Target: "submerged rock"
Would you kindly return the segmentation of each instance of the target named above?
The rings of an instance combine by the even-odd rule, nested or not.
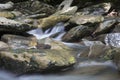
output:
[[[62,37],[62,41],[69,42],[75,42],[81,40],[83,37],[90,36],[96,28],[94,24],[90,24],[92,25],[85,26],[81,25],[82,26],[78,26],[73,28],[69,31]]]
[[[89,6],[80,10],[78,13],[78,14],[85,15],[102,15],[106,13],[110,10],[111,6],[112,6],[111,3],[99,3],[101,4],[92,5],[94,6]]]
[[[120,71],[120,48],[115,48],[116,49],[112,49],[110,52],[109,50],[109,54],[111,54],[113,61],[116,65],[118,70]]]
[[[22,32],[22,33],[33,29],[37,28],[37,27],[27,24],[25,24],[18,22],[14,20],[9,19],[1,17],[0,18],[0,31],[13,32],[13,33],[18,32]]]
[[[78,25],[82,24],[91,23],[98,23],[103,21],[104,19],[104,17],[103,16],[89,15],[77,15],[77,14],[71,18],[70,21],[72,23],[78,24]]]
[[[115,67],[119,70],[117,71],[120,71],[120,48],[111,48],[113,49],[109,49],[106,53],[107,53],[106,57],[107,55],[107,58],[113,60],[113,61],[116,65],[118,67]]]
[[[95,59],[104,59],[104,56],[107,54],[105,53],[109,48],[110,50],[110,47],[103,44],[102,42],[98,41],[93,41],[83,40],[81,43],[88,47],[89,48],[87,48],[79,53],[80,54],[80,58],[84,58]]]
[[[1,40],[7,43],[10,47],[10,48],[14,49],[18,49],[25,48],[23,49],[35,48],[36,45],[37,47],[37,39],[34,37],[26,37],[14,35],[6,34],[7,35],[3,35],[1,38]]]
[[[5,68],[6,69],[7,69],[14,72],[19,73],[33,72],[37,72],[48,71],[50,70],[51,71],[58,69],[57,70],[63,69],[67,67],[72,66],[76,62],[75,58],[71,55],[69,51],[63,49],[59,50],[53,49],[49,50],[45,50],[31,49],[28,50],[24,49],[18,49],[16,50],[1,51],[0,54],[0,58],[3,63],[3,65]]]

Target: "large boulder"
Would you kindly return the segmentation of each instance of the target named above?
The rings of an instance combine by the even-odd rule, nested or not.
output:
[[[68,49],[70,48],[67,48],[64,44],[56,42],[53,41],[51,47],[51,49],[15,49],[17,50],[10,49],[5,51],[1,51],[0,54],[0,58],[2,63],[0,63],[1,64],[6,68],[4,69],[7,69],[14,72],[19,73],[33,72],[37,72],[56,70],[56,69],[59,70],[67,68],[70,66],[72,66],[76,62],[75,58],[71,53],[73,52]],[[54,46],[55,44],[57,48],[53,47],[53,44]]]

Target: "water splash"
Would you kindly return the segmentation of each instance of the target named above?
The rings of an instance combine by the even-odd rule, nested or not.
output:
[[[43,30],[39,28],[39,29],[32,30],[27,33],[32,34],[38,38],[36,39],[41,39],[49,37],[52,35],[59,33],[60,33],[56,38],[56,39],[60,39],[65,33],[64,28],[64,24],[63,23],[59,23],[57,24],[52,28],[47,29],[44,33]]]

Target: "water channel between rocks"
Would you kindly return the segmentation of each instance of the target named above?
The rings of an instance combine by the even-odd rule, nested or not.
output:
[[[77,63],[74,68],[70,70],[66,71],[59,72],[55,73],[45,74],[33,74],[18,76],[17,77],[13,74],[2,70],[0,70],[0,80],[120,80],[120,76],[117,70],[115,65],[111,62],[113,61],[108,61],[104,62],[98,61],[100,62],[94,61],[87,60],[83,61],[78,61],[78,65]],[[33,34],[38,38],[36,39],[42,39],[53,35],[54,34],[59,33],[59,35],[54,38],[57,40],[61,40],[62,35],[65,34],[64,28],[62,23],[60,23],[58,24],[54,27],[51,29],[49,29],[44,32],[40,29],[33,30],[28,32],[28,33]],[[67,45],[71,47],[76,46],[76,48],[80,46],[81,45],[79,45],[72,43],[64,43]]]

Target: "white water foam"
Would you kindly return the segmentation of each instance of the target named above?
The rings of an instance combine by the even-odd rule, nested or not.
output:
[[[47,29],[44,33],[43,30],[39,28],[34,30],[29,31],[29,32],[27,33],[32,34],[38,38],[36,39],[41,39],[45,38],[50,37],[50,36],[60,32],[61,34],[58,35],[56,39],[60,39],[65,33],[64,28],[64,24],[63,23],[59,23],[52,28]]]

